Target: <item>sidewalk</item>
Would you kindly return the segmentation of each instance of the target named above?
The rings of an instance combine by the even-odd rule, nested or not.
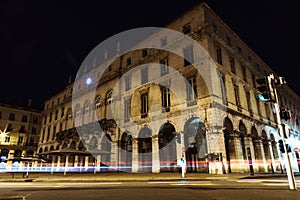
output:
[[[249,174],[226,174],[222,175],[209,174],[191,173],[187,173],[184,178],[181,177],[181,173],[168,172],[156,173],[134,173],[118,172],[114,172],[90,173],[85,172],[81,173],[74,173],[70,172],[65,175],[61,172],[57,173],[41,173],[31,172],[27,178],[25,173],[23,178],[23,173],[15,173],[14,177],[9,173],[0,173],[0,182],[112,182],[116,181],[120,182],[129,181],[172,181],[187,180],[191,181],[216,180],[234,180],[248,178],[264,178],[285,177],[288,175],[284,174],[266,174],[264,173],[251,175]],[[295,175],[295,177],[300,175],[299,174]]]

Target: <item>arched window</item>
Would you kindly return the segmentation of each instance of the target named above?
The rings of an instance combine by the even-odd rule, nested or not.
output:
[[[104,116],[108,119],[112,119],[113,117],[113,115],[112,108],[113,110],[112,105],[113,101],[112,90],[108,92],[106,96],[106,116]]]
[[[83,124],[86,124],[90,122],[90,117],[89,119],[90,113],[90,102],[88,100],[84,103],[83,112]]]

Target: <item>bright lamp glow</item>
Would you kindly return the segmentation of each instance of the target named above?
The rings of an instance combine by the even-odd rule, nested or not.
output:
[[[86,84],[89,85],[92,83],[92,79],[90,77],[86,79]]]
[[[258,98],[263,101],[265,101],[265,102],[269,100],[270,99],[265,99],[265,98],[262,94],[258,94]]]

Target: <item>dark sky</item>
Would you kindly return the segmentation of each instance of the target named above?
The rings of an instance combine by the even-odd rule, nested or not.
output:
[[[0,96],[1,101],[9,101],[20,104],[26,102],[28,98],[32,98],[34,104],[43,105],[43,101],[65,87],[68,81],[69,74],[75,76],[83,60],[91,50],[104,40],[120,32],[139,27],[162,27],[185,11],[201,2],[201,0],[168,0],[134,1],[105,1],[99,0],[95,1],[85,0],[80,1],[46,0],[41,1],[19,0],[2,0],[0,4],[0,57],[1,61]],[[255,1],[207,0],[208,4],[241,38],[247,44],[279,75],[285,77],[289,86],[298,94],[300,94],[300,86],[298,78],[299,70],[299,24],[300,15],[295,1],[271,1],[267,0]]]

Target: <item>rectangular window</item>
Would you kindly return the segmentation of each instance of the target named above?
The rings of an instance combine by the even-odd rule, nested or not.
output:
[[[32,127],[32,134],[36,134],[36,128],[34,127]]]
[[[191,25],[189,24],[185,24],[182,28],[182,32],[185,34],[189,34],[191,31]]]
[[[189,46],[183,49],[184,59],[184,66],[186,66],[190,65],[194,63],[194,59],[193,46],[191,46],[193,45]]]
[[[50,136],[50,132],[51,130],[50,125],[47,130],[47,136],[46,140],[48,143]]]
[[[167,45],[167,37],[163,37],[162,39],[161,37],[161,47],[163,47]]]
[[[130,117],[130,99],[126,99],[124,103],[124,121],[127,122],[129,121]]]
[[[216,50],[217,62],[222,65],[222,52],[221,47],[217,47]]]
[[[126,64],[127,66],[131,65],[131,58],[129,58],[131,57],[127,58]]]
[[[186,86],[187,90],[186,89],[187,93],[187,100],[188,106],[195,105],[197,104],[197,91],[196,78],[194,77],[190,78],[189,78]]]
[[[127,91],[131,89],[131,75],[127,75],[125,78],[125,91]]]
[[[6,131],[9,132],[13,130],[13,128],[12,124],[8,124],[7,129]]]
[[[34,145],[34,137],[30,137],[29,145],[32,146]]]
[[[39,120],[38,121],[38,117],[34,116],[36,117],[33,117],[33,123],[36,124],[37,124]]]
[[[146,67],[142,69],[141,72],[141,83],[143,84],[148,82],[148,67]]]
[[[221,90],[222,94],[222,101],[224,105],[227,105],[227,98],[226,93],[225,78],[222,76],[220,79]]]
[[[62,123],[60,123],[59,127],[59,131],[62,131]]]
[[[246,91],[246,97],[248,109],[249,113],[252,114],[252,109],[250,97],[250,92],[248,91]]]
[[[167,87],[162,87],[161,89],[162,95],[161,93],[162,98],[162,102],[163,112],[169,112],[170,110],[170,89]]]
[[[61,119],[62,117],[63,119],[65,110],[64,106],[61,110]]]
[[[47,114],[44,118],[44,124],[46,124],[47,120]]]
[[[147,49],[143,49],[142,52],[142,56],[143,58],[147,56],[148,54],[148,53]]]
[[[7,136],[5,138],[5,143],[9,143],[10,142],[10,138],[11,137]]]
[[[168,60],[168,58],[167,58],[160,60],[161,72],[161,76],[162,76],[169,73]]]
[[[10,113],[9,118],[9,120],[14,121],[15,119],[15,114],[14,113]]]
[[[52,120],[52,113],[50,113],[49,118],[49,122],[53,121]]]
[[[243,65],[241,65],[242,71],[243,80],[246,81],[247,81],[246,71],[246,67]]]
[[[235,59],[233,57],[229,57],[230,66],[231,70],[231,72],[235,74],[236,73],[235,64]]]
[[[18,140],[18,144],[21,144],[23,141],[23,136],[19,136]]]
[[[0,120],[2,117],[2,112],[0,110]]]
[[[56,126],[53,126],[53,129],[52,140],[54,140],[56,132]]]
[[[24,125],[22,125],[19,132],[22,133],[26,133],[26,130]]]
[[[142,94],[141,97],[141,117],[143,118],[147,117],[148,109],[148,94],[146,93],[147,94]]]
[[[22,118],[22,122],[27,122],[27,115],[23,115]]]
[[[55,113],[55,120],[59,119],[58,118],[58,110],[56,110]]]
[[[236,103],[236,105],[238,108],[238,110],[240,110],[240,106],[239,93],[238,86],[236,85],[234,85],[234,91]]]
[[[256,88],[256,79],[254,74],[252,74],[252,83],[254,88]]]

